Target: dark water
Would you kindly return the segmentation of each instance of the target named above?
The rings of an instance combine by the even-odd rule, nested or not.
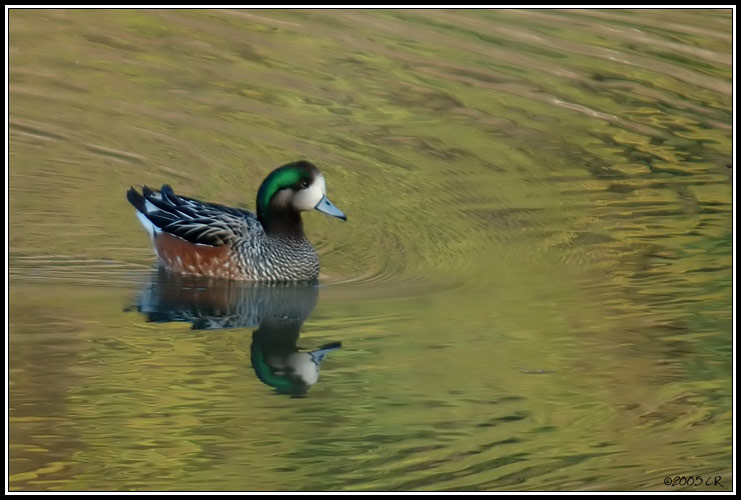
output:
[[[9,16],[9,489],[16,490],[655,490],[726,491],[732,489],[732,15],[730,10],[11,10]],[[331,200],[349,216],[347,224],[315,213],[304,216],[307,233],[322,257],[319,287],[258,287],[161,275],[154,268],[154,255],[124,195],[129,185],[168,183],[185,195],[252,209],[258,185],[272,167],[306,157],[322,168]],[[723,478],[711,486],[664,486],[664,477]]]

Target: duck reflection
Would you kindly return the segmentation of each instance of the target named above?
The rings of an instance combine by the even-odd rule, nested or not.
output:
[[[136,308],[146,315],[149,322],[190,322],[193,329],[215,330],[220,329],[258,327],[253,333],[250,354],[252,365],[258,378],[282,394],[304,395],[318,380],[320,364],[328,353],[341,347],[340,341],[326,344],[312,351],[301,351],[297,345],[301,327],[316,305],[319,287],[315,284],[264,285],[198,277],[181,276],[158,268],[137,298]]]

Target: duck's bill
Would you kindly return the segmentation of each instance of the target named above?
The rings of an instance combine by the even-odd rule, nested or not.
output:
[[[341,348],[342,344],[339,342],[335,342],[322,346],[320,349],[310,352],[311,357],[315,364],[319,364],[325,357],[329,352],[336,350]]]
[[[347,220],[346,215],[329,201],[325,194],[314,208],[319,211],[331,216],[339,218],[343,220]]]

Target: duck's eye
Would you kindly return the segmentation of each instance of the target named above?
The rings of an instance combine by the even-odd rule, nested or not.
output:
[[[303,189],[308,188],[310,183],[309,182],[308,180],[303,180],[302,182],[301,180],[300,187]]]

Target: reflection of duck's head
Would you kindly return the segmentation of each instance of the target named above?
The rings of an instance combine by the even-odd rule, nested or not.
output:
[[[251,351],[252,365],[259,379],[282,393],[298,395],[305,392],[318,381],[319,365],[327,353],[340,347],[340,342],[328,344],[314,351],[300,351],[297,345],[300,329],[316,304],[318,289],[316,285],[305,284],[262,285],[204,278],[184,276],[159,270],[138,297],[138,308],[152,322],[165,322],[178,321],[191,323],[193,329],[209,329],[239,328],[259,326],[252,336]]]
[[[286,351],[273,345],[271,350],[270,342],[261,342],[261,333],[257,330],[253,335],[253,341],[251,347],[251,359],[253,367],[259,379],[274,388],[280,393],[298,395],[304,394],[313,385],[318,381],[319,373],[319,365],[328,353],[341,347],[339,342],[328,344],[316,350],[308,352],[301,352],[297,350]]]

